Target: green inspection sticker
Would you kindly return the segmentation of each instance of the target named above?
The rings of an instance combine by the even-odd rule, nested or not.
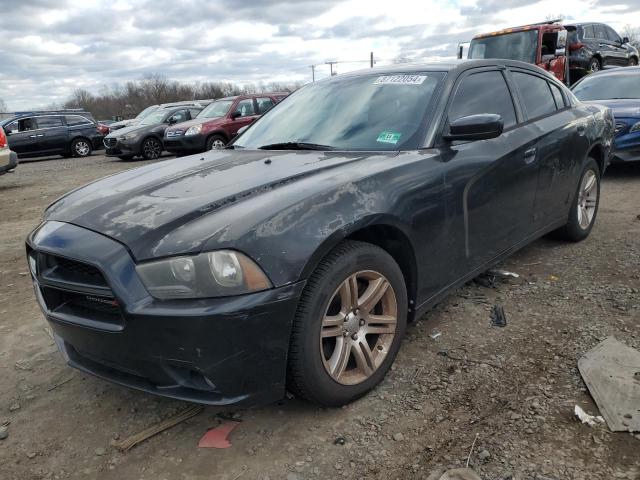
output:
[[[377,138],[377,142],[395,144],[397,144],[401,136],[401,134],[400,133],[388,132],[381,132]]]

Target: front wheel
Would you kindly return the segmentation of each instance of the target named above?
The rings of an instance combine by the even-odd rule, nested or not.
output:
[[[82,138],[74,139],[71,145],[71,152],[74,157],[80,157],[80,158],[89,156],[92,152],[92,148],[90,142],[86,139]]]
[[[600,171],[596,161],[592,158],[588,158],[582,171],[577,191],[573,200],[567,224],[556,232],[562,239],[576,242],[585,239],[590,233],[594,225],[599,205],[600,189]]]
[[[594,73],[601,70],[602,68],[601,62],[598,58],[594,57],[595,58],[592,58],[589,64],[589,68],[592,73]]]
[[[386,251],[368,243],[349,241],[341,244],[323,259],[308,280],[302,295],[294,321],[288,365],[288,386],[296,395],[324,406],[335,407],[346,404],[362,396],[381,382],[396,357],[406,328],[407,308],[407,293],[403,275],[398,265]]]
[[[143,157],[147,160],[153,160],[157,159],[161,156],[162,150],[162,145],[160,141],[153,137],[145,139],[142,145],[142,151]]]
[[[628,64],[628,66],[637,66],[638,64],[638,59],[634,57],[630,57]]]
[[[207,151],[211,150],[215,150],[224,148],[226,145],[226,141],[222,136],[218,135],[213,135],[207,139],[206,145],[206,149]]]

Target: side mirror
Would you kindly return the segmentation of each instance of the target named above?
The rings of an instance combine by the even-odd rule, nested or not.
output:
[[[235,111],[231,113],[230,118],[233,120],[242,116],[241,112],[239,111]]]
[[[449,133],[443,136],[444,139],[450,141],[469,141],[489,139],[498,137],[502,134],[504,127],[504,122],[501,116],[496,114],[478,114],[461,117],[451,122],[449,126]]]
[[[630,41],[629,37],[623,37],[622,40],[622,44],[626,44],[630,42]]]
[[[172,117],[168,119],[168,124],[171,125],[175,124],[177,123],[177,119],[176,119]]]

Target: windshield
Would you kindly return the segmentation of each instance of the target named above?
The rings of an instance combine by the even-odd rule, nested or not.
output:
[[[159,111],[153,112],[142,119],[139,123],[139,125],[157,125],[163,123],[167,114],[167,110],[162,109]]]
[[[589,76],[575,86],[572,90],[574,94],[578,99],[583,101],[617,99],[640,99],[640,80],[637,74],[631,75],[623,75],[618,74],[612,75]]]
[[[135,117],[135,118],[140,120],[144,118],[159,108],[158,105],[153,105],[146,108]]]
[[[308,84],[274,107],[241,136],[234,147],[257,149],[282,144],[300,144],[315,145],[316,149],[359,150],[405,150],[419,148],[426,114],[434,96],[435,89],[446,75],[441,72],[418,73],[386,75],[377,74],[337,77],[324,81]]]
[[[217,118],[226,115],[230,108],[234,100],[221,100],[211,103],[198,114],[196,118]]]
[[[534,64],[536,59],[538,40],[538,30],[523,31],[475,39],[471,41],[468,58],[473,59],[509,59],[522,61]]]

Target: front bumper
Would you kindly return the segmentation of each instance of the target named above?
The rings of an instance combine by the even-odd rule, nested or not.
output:
[[[103,142],[105,149],[105,155],[110,157],[115,156],[119,157],[122,156],[134,156],[140,154],[140,146],[138,142],[132,141],[125,141],[119,140],[107,139],[106,136]]]
[[[194,153],[203,152],[206,150],[205,143],[205,138],[201,135],[190,135],[188,136],[181,135],[170,137],[165,136],[164,141],[164,149],[172,153],[179,153],[190,152]]]
[[[302,282],[258,293],[228,298],[170,301],[158,301],[149,296],[135,273],[135,264],[124,247],[111,239],[70,224],[49,222],[29,237],[27,245],[28,254],[36,252],[39,259],[46,256],[69,258],[97,268],[107,281],[115,303],[109,317],[105,313],[106,294],[76,286],[75,291],[64,295],[84,295],[83,303],[97,300],[95,315],[85,308],[74,310],[72,301],[51,303],[59,285],[54,274],[40,267],[34,278],[34,285],[40,305],[53,330],[57,345],[69,365],[112,382],[163,396],[212,405],[242,404],[247,405],[265,404],[282,398],[285,390],[286,365],[292,321],[303,286]]]
[[[18,165],[18,157],[16,153],[8,149],[4,151],[0,151],[0,175],[12,170]]]

